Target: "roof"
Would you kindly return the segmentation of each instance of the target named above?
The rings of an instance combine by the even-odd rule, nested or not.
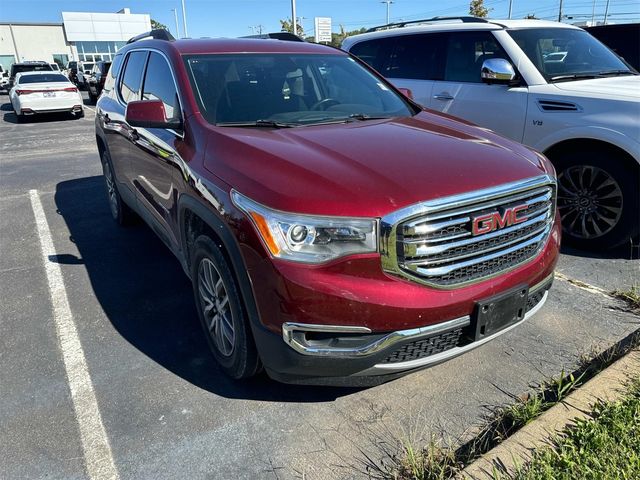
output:
[[[203,39],[182,39],[173,41],[157,40],[142,40],[128,44],[126,48],[139,47],[160,47],[169,45],[180,54],[210,54],[237,53],[287,53],[344,54],[337,49],[313,43],[288,41],[269,39],[227,38],[220,38],[212,39],[207,38]]]
[[[576,29],[580,28],[568,24],[550,21],[525,19],[521,20],[501,20],[489,19],[485,22],[463,22],[452,20],[431,21],[425,21],[425,23],[415,23],[411,26],[402,27],[379,30],[349,37],[344,40],[343,46],[348,46],[361,41],[369,39],[391,36],[416,34],[430,32],[465,31],[492,30],[531,28],[565,28]]]

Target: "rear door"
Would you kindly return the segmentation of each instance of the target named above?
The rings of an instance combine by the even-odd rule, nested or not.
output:
[[[492,58],[502,58],[511,61],[490,31],[467,31],[463,32],[449,32],[446,44],[446,55],[443,81],[435,81],[429,105],[430,108],[459,117],[495,131],[500,134],[520,142],[522,142],[526,115],[528,90],[526,86],[490,85],[482,82],[480,74],[483,61]]]
[[[443,68],[445,35],[440,33],[428,33],[385,37],[358,43],[351,48],[350,52],[363,60],[392,82],[395,86],[411,90],[415,101],[426,107],[431,97],[434,81],[443,79]]]
[[[179,232],[177,228],[177,193],[174,181],[174,176],[179,160],[177,151],[183,143],[183,136],[182,132],[161,128],[145,128],[135,127],[130,137],[134,151],[131,157],[132,179],[139,205],[153,216],[153,221],[162,231],[158,232],[171,247],[177,248]],[[182,119],[182,112],[173,73],[166,58],[160,52],[150,51],[141,92],[141,100],[162,100],[167,119]]]

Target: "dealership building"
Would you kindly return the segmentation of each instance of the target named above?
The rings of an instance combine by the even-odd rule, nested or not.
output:
[[[50,63],[54,62],[63,67],[71,60],[91,62],[102,60],[111,60],[116,51],[124,45],[129,38],[152,29],[149,14],[133,14],[127,7],[115,13],[62,12],[62,23],[0,22],[0,64],[7,70],[12,63],[19,61],[33,61],[42,60]]]

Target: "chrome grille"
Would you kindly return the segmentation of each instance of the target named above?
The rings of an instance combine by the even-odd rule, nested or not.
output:
[[[443,288],[451,288],[490,277],[515,267],[533,258],[542,248],[550,232],[555,212],[555,181],[547,175],[524,181],[417,205],[405,208],[381,220],[381,247],[383,268],[389,272],[404,276],[419,282]],[[496,213],[504,220],[506,210],[519,206],[518,218],[525,221],[505,225],[486,233],[474,233],[472,227],[474,218]]]

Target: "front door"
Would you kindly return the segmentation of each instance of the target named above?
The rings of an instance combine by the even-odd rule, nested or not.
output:
[[[446,57],[443,81],[434,81],[432,93],[428,106],[429,108],[456,116],[490,129],[511,139],[522,142],[527,109],[528,90],[526,86],[491,85],[483,83],[480,76],[483,61],[490,58],[509,58],[490,31],[468,31],[466,32],[449,32],[446,44]]]

